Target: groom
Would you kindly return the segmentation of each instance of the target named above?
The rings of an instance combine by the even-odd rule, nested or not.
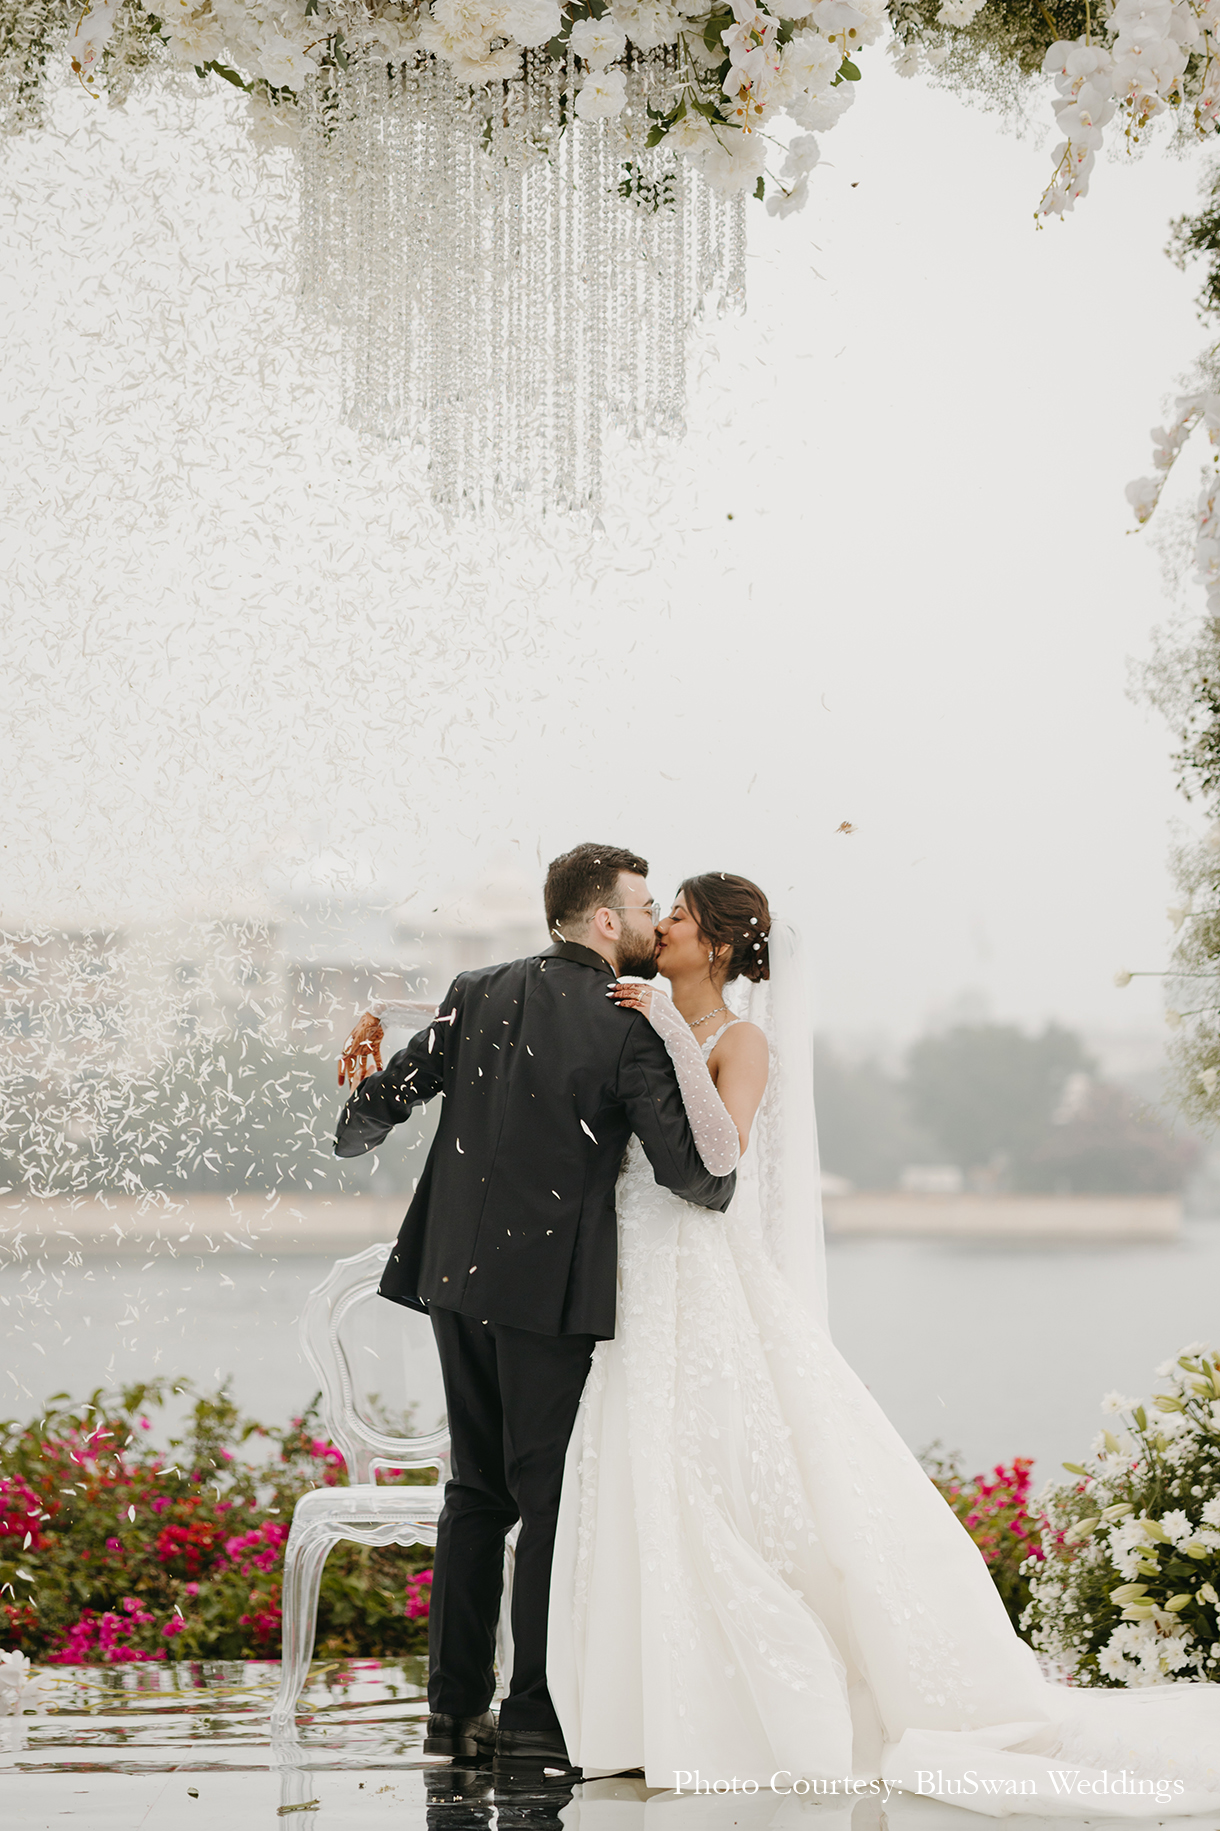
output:
[[[617,974],[654,975],[656,918],[643,859],[621,848],[584,844],[551,863],[545,885],[546,920],[558,942],[543,954],[458,976],[433,1022],[351,1095],[340,1119],[335,1152],[351,1157],[376,1147],[418,1105],[443,1092],[443,1109],[428,1159],[381,1283],[381,1295],[430,1314],[442,1365],[453,1467],[439,1523],[429,1621],[430,1666],[427,1753],[475,1759],[490,1752],[505,1768],[526,1760],[570,1768],[546,1679],[548,1592],[565,1454],[595,1342],[614,1335],[617,1280],[616,1180],[631,1133],[639,1137],[659,1182],[694,1204],[723,1211],[732,1197],[736,1176],[713,1177],[698,1157],[666,1049],[647,1021],[606,996]],[[506,1533],[519,1519],[512,1598],[513,1674],[497,1725],[489,1711]]]

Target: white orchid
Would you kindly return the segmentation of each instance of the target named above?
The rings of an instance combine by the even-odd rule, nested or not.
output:
[[[442,61],[457,85],[482,86],[518,81],[526,75],[523,52],[551,46],[558,77],[569,54],[580,62],[574,113],[584,121],[624,117],[615,141],[621,151],[668,133],[674,151],[694,162],[712,187],[727,195],[758,189],[767,159],[753,132],[785,110],[798,130],[773,202],[773,213],[784,217],[802,206],[818,151],[814,136],[830,131],[854,99],[850,85],[839,80],[844,57],[876,39],[886,24],[885,0],[729,0],[732,16],[721,43],[708,42],[709,22],[719,31],[727,16],[709,11],[710,0],[612,0],[601,17],[581,16],[567,31],[560,0],[362,0],[356,7],[347,0],[164,0],[151,40],[140,39],[142,64],[150,42],[168,62],[191,67],[222,66],[246,88],[249,132],[260,149],[298,142],[304,117],[297,103],[317,79],[332,88],[357,59],[398,66],[423,53]],[[114,30],[128,0],[85,0],[67,38],[80,79],[101,85]],[[657,82],[657,73],[618,68],[630,51],[645,53],[673,45],[680,75]],[[972,16],[981,0],[945,0],[945,5]],[[729,74],[723,86],[713,77],[728,50]]]
[[[782,219],[803,207],[808,198],[808,180],[804,175],[791,184],[790,188],[770,191],[766,199],[766,206],[769,214]]]
[[[42,1675],[34,1675],[32,1664],[22,1651],[0,1651],[0,1712],[17,1716],[26,1708],[39,1708],[53,1681]]]
[[[73,69],[83,83],[92,86],[98,85],[102,56],[114,32],[120,10],[121,0],[91,0],[75,23],[69,38],[69,49]]]

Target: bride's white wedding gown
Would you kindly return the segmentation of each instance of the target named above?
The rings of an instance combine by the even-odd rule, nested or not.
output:
[[[598,1344],[567,1459],[551,1592],[547,1674],[571,1758],[592,1774],[642,1767],[650,1786],[752,1780],[762,1786],[877,1777],[984,1812],[1094,1818],[1191,1812],[1220,1807],[1220,1685],[1170,1685],[1129,1692],[1051,1686],[1012,1627],[978,1550],[804,1301],[799,1278],[779,1268],[754,1149],[741,1160],[737,1197],[723,1217],[689,1205],[656,1184],[638,1141],[631,1144],[618,1185],[621,1290],[615,1339]],[[1121,1792],[1123,1772],[1160,1788]]]

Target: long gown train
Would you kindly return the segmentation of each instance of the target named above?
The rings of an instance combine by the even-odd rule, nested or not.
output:
[[[771,1783],[874,1777],[995,1815],[1016,1812],[1062,1817],[1164,1816],[1220,1808],[1220,1685],[1170,1684],[1133,1692],[1050,1685],[1011,1625],[979,1552],[877,1405],[777,1269],[760,1235],[745,1156],[736,1200],[723,1217],[693,1207],[658,1186],[638,1142],[631,1145],[619,1185],[621,1295],[616,1339],[598,1344],[566,1464],[549,1615],[548,1679],[572,1758],[592,1774],[642,1767],[651,1786],[674,1787],[679,1776]]]

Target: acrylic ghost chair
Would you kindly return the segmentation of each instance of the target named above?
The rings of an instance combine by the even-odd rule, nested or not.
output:
[[[377,1286],[393,1244],[387,1242],[336,1263],[324,1281],[309,1295],[299,1324],[302,1349],[322,1385],[321,1417],[330,1439],[343,1453],[351,1485],[318,1488],[302,1496],[294,1508],[283,1574],[281,1684],[270,1716],[273,1736],[293,1736],[296,1707],[313,1654],[320,1583],[325,1559],[336,1543],[349,1539],[372,1546],[434,1544],[448,1466],[448,1430],[442,1427],[419,1437],[393,1437],[373,1427],[359,1412],[360,1381],[355,1377],[347,1346],[375,1354],[367,1341],[355,1341],[392,1312],[404,1332],[413,1327],[432,1335],[423,1317],[377,1298]],[[437,1486],[377,1486],[377,1469],[402,1469],[437,1468]]]

